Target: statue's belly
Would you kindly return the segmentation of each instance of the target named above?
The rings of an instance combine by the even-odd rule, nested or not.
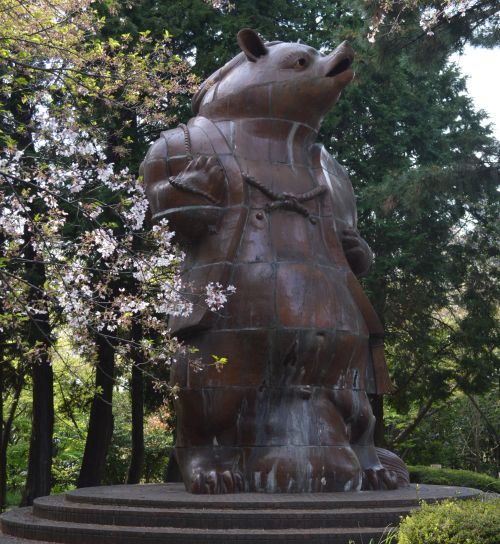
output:
[[[272,263],[240,263],[234,265],[232,281],[237,289],[210,330],[191,340],[208,367],[204,372],[190,376],[189,387],[217,387],[222,384],[257,388],[263,384],[274,387],[307,385],[354,389],[364,389],[369,356],[368,332],[362,316],[347,286],[345,270],[339,267],[327,266],[306,262],[276,262]],[[220,373],[212,366],[214,354],[230,361]]]
[[[305,262],[278,262],[272,263],[239,263],[234,265],[231,282],[236,288],[236,293],[232,295],[217,322],[216,328],[230,329],[247,328],[289,328],[312,329],[323,331],[343,331],[356,336],[367,337],[367,331],[362,315],[347,285],[347,271],[341,267]]]
[[[347,284],[348,266],[334,231],[334,219],[319,199],[306,202],[307,215],[284,209],[269,210],[269,197],[250,187],[248,210],[234,256],[226,262],[211,266],[209,270],[224,269],[224,282],[236,286],[236,293],[232,295],[218,316],[211,320],[210,329],[190,337],[190,343],[197,348],[205,371],[197,374],[179,359],[172,376],[175,382],[193,389],[224,386],[249,387],[256,391],[268,387],[317,386],[344,389],[365,389],[369,356],[368,329]],[[296,182],[290,190],[293,194],[304,193],[316,185],[305,171],[300,179],[311,182],[308,186],[301,186],[298,179],[291,176],[287,179]],[[228,363],[221,372],[213,365],[213,355],[227,358]],[[231,219],[233,211],[227,211],[225,224],[231,226],[231,235],[237,234],[237,221]],[[263,173],[258,179],[270,179]]]

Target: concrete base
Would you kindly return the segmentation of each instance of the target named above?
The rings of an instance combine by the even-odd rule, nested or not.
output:
[[[79,489],[65,494],[37,499],[33,508],[14,509],[1,516],[0,544],[26,544],[36,542],[57,542],[67,544],[159,544],[225,543],[269,544],[278,542],[328,543],[346,544],[349,540],[366,544],[373,538],[376,543],[392,527],[397,526],[401,517],[419,506],[420,501],[434,502],[449,498],[466,499],[478,496],[481,492],[472,488],[420,485],[392,491],[371,491],[344,493],[292,494],[261,494],[251,493],[213,496],[193,495],[186,492],[182,484],[154,484],[150,485],[125,485]]]

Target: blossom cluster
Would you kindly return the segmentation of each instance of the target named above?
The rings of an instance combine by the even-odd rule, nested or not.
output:
[[[228,285],[225,289],[222,284],[218,282],[210,282],[206,287],[206,296],[205,301],[209,308],[213,310],[219,310],[225,305],[227,301],[229,296],[235,292],[236,288],[232,285]]]
[[[447,2],[443,2],[441,9],[434,7],[426,7],[421,14],[420,23],[421,28],[425,31],[428,36],[433,36],[434,34],[433,28],[439,23],[440,19],[451,19],[452,17],[459,16],[464,17],[467,11],[475,6],[478,2],[478,0],[448,0]]]
[[[469,10],[480,4],[480,0],[444,0],[432,6],[427,6],[421,11],[419,24],[428,37],[433,37],[435,28],[442,21],[448,21],[456,16],[464,17]],[[412,0],[401,4],[392,0],[384,0],[378,3],[378,8],[372,18],[367,38],[370,43],[375,43],[377,35],[380,31],[387,16],[394,9],[399,10],[397,16],[393,18],[391,23],[392,31],[396,30],[404,21],[404,16],[405,10],[409,10],[417,7],[420,3],[416,0]]]
[[[100,335],[112,342],[124,359],[132,349],[140,349],[144,360],[156,364],[170,362],[174,354],[185,349],[169,335],[168,316],[188,316],[196,304],[205,304],[212,310],[219,311],[235,289],[231,286],[225,288],[219,283],[207,285],[201,293],[181,281],[180,268],[185,255],[175,246],[167,221],[163,220],[151,227],[145,224],[148,205],[141,180],[134,177],[126,168],[118,169],[106,161],[99,132],[76,131],[73,117],[53,118],[48,108],[41,108],[35,117],[36,125],[33,136],[36,161],[32,160],[29,150],[5,150],[0,163],[0,250],[6,259],[5,266],[0,267],[0,306],[8,309],[10,315],[25,315],[32,318],[37,314],[36,299],[43,300],[54,326],[63,326],[70,330],[73,347],[80,353],[91,357],[94,353],[96,335]],[[33,249],[33,257],[44,266],[46,281],[39,297],[33,297],[32,286],[23,283],[22,269],[26,262],[26,249],[28,245]],[[140,323],[141,329],[147,332],[139,342],[130,335],[133,323]],[[52,156],[49,166],[40,158]]]

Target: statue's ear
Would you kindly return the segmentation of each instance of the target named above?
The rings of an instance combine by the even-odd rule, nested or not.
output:
[[[268,51],[264,43],[255,31],[251,29],[246,28],[238,31],[237,40],[241,49],[245,54],[248,60],[255,63],[259,57],[266,55]]]

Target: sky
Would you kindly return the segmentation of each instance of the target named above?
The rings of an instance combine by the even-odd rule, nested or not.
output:
[[[484,109],[489,115],[489,121],[494,123],[494,133],[497,139],[500,140],[500,48],[491,49],[475,48],[469,46],[466,47],[462,56],[454,56],[452,60],[459,64],[464,75],[469,76],[467,83],[468,94],[473,98],[477,109]]]

